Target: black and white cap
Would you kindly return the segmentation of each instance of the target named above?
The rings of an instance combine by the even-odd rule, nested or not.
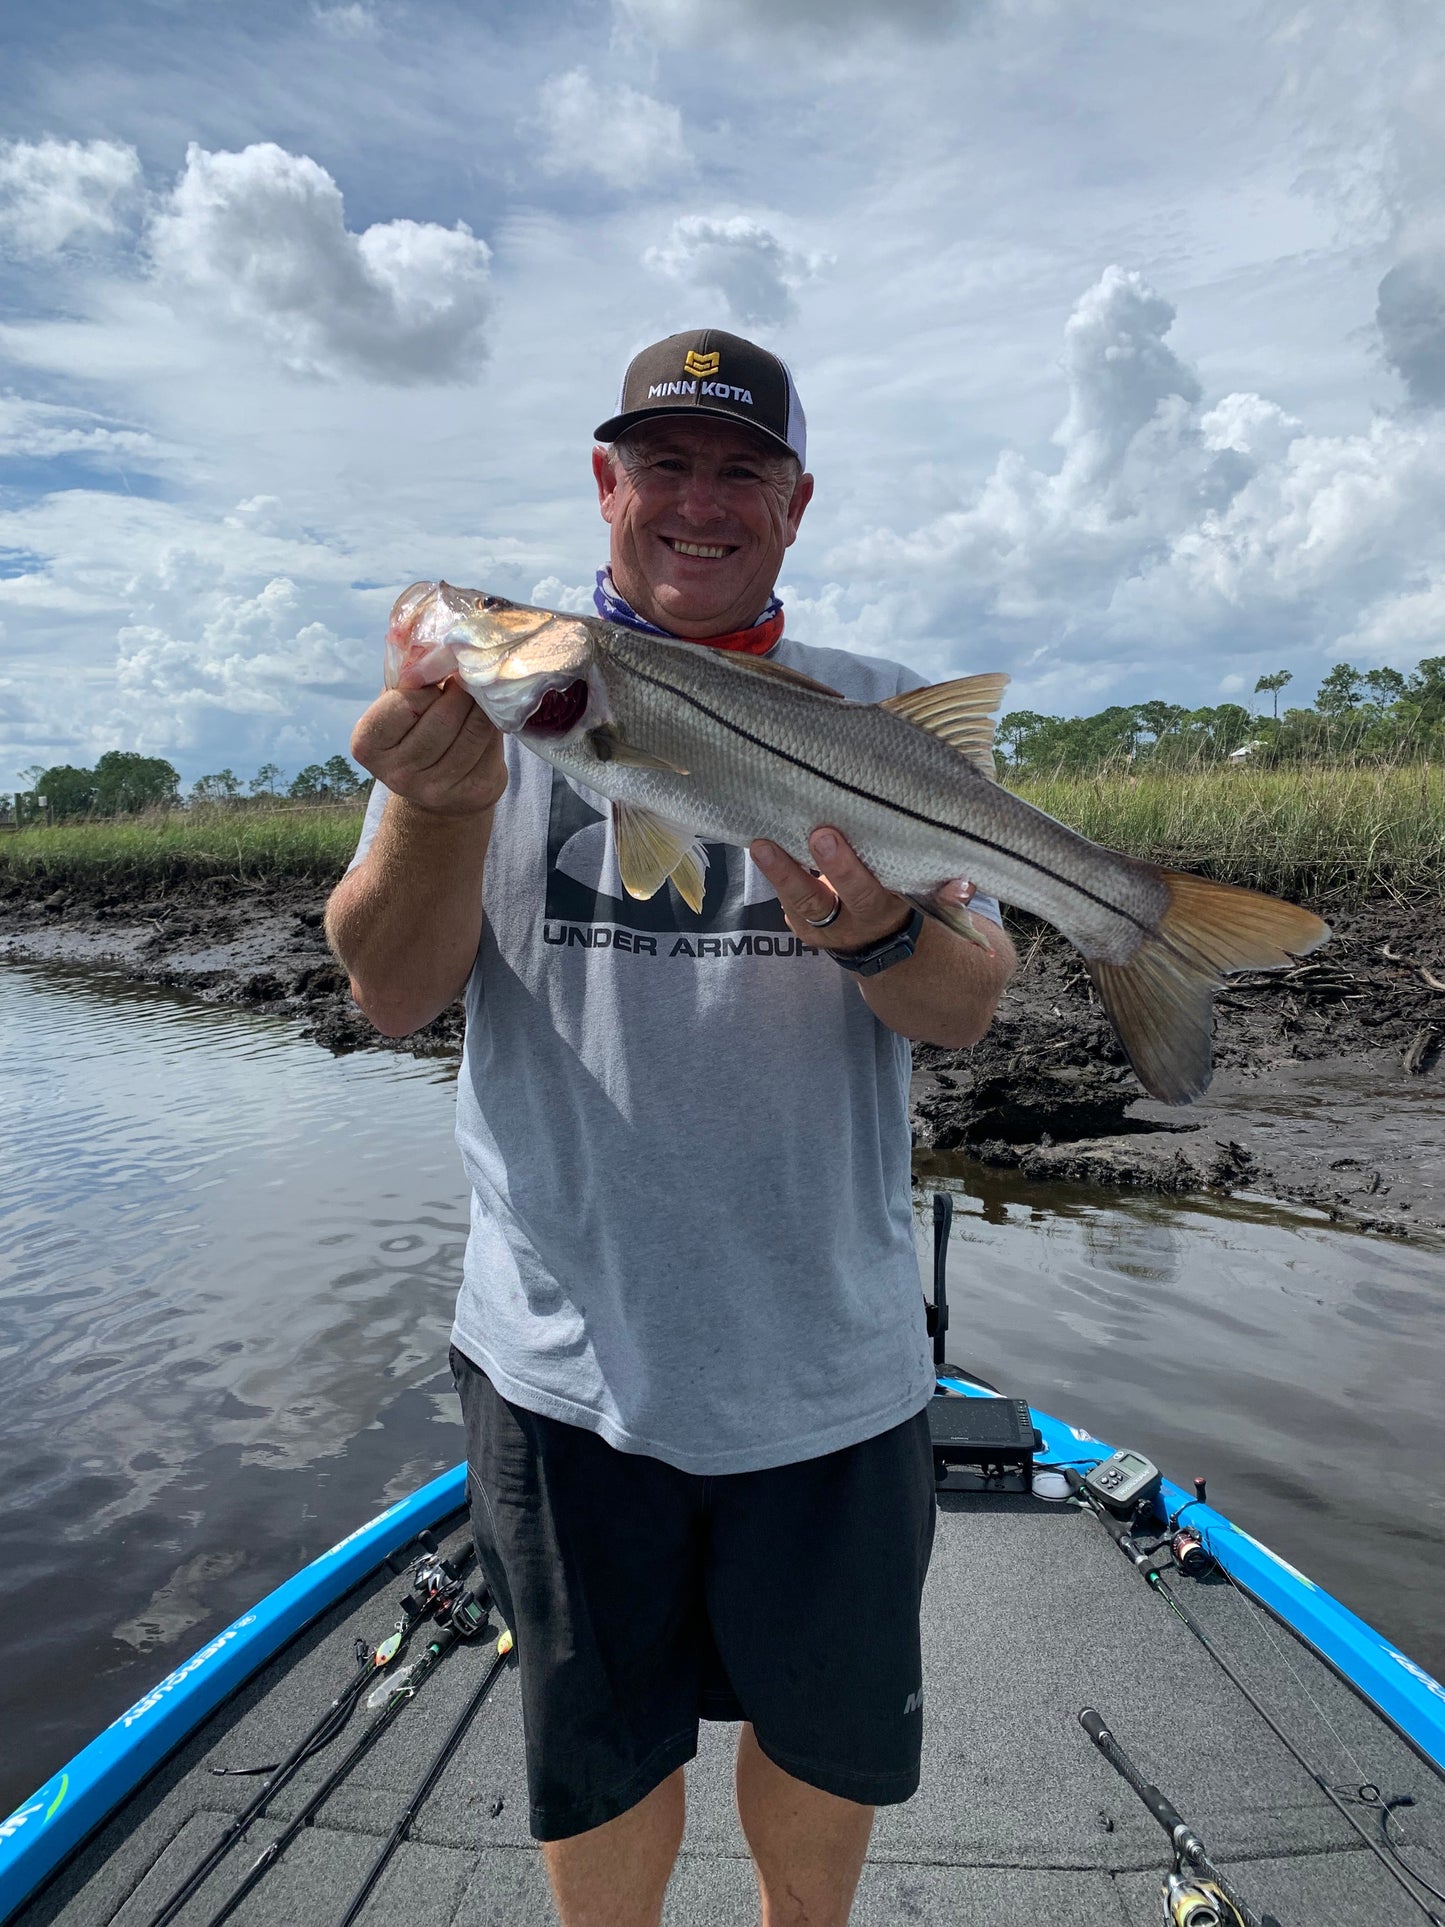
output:
[[[665,416],[703,414],[745,423],[793,454],[806,468],[806,422],[790,370],[780,358],[744,338],[714,328],[677,334],[644,349],[630,362],[621,385],[616,412],[594,430],[599,441],[610,442],[641,422]]]

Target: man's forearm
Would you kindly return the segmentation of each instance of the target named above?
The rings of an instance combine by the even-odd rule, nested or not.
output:
[[[871,978],[859,978],[859,987],[872,1012],[882,1023],[909,1039],[957,1049],[977,1043],[988,1027],[1015,964],[1012,942],[999,926],[979,916],[974,923],[989,945],[988,951],[955,935],[931,918],[925,920],[913,957]]]
[[[363,862],[340,882],[326,906],[326,931],[331,947],[347,972],[356,1003],[384,1035],[404,1036],[428,1023],[461,993],[473,966],[481,936],[483,874],[493,810],[453,817],[422,810],[395,794],[389,798],[374,840]]]

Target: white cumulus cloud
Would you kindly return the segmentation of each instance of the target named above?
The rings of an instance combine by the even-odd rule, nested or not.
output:
[[[183,174],[149,234],[155,277],[161,288],[225,322],[264,337],[297,372],[334,376],[349,370],[393,385],[464,380],[475,372],[486,351],[485,331],[490,309],[489,248],[462,222],[452,228],[406,220],[379,223],[357,234],[346,228],[342,195],[331,175],[314,160],[263,142],[237,153],[209,152],[192,143]]]
[[[684,216],[675,222],[667,244],[647,250],[645,264],[681,283],[721,295],[734,317],[745,325],[779,326],[796,315],[796,291],[828,265],[828,257],[789,249],[767,226],[744,215],[726,217]]]
[[[1307,670],[1358,648],[1413,662],[1445,598],[1445,435],[1436,417],[1376,418],[1359,434],[1313,435],[1275,403],[1256,394],[1233,393],[1202,409],[1199,381],[1166,342],[1174,311],[1140,276],[1111,268],[1079,300],[1065,330],[1066,411],[1054,438],[1063,452],[1056,469],[1043,469],[1007,449],[970,500],[905,532],[877,531],[832,557],[925,602],[932,631],[996,637],[1046,687],[1101,659],[1154,674],[1169,657],[1181,668],[1212,659],[1220,674],[1240,674],[1240,660],[1296,660]]]
[[[356,675],[355,648],[348,649],[322,621],[297,622],[302,600],[293,581],[277,576],[252,594],[217,588],[194,598],[195,630],[178,637],[154,622],[125,625],[117,634],[116,684],[124,695],[182,708],[215,707],[236,714],[288,715],[300,689],[342,683]]]
[[[140,160],[131,146],[104,140],[81,141],[46,139],[36,142],[18,141],[0,142],[0,237],[19,253],[37,256],[53,255],[67,247],[103,238],[119,229],[124,204],[133,197],[140,183]]]
[[[593,173],[615,189],[637,189],[690,171],[692,166],[678,109],[621,83],[601,91],[586,70],[577,68],[550,79],[542,89],[535,123],[543,138],[542,165],[552,173]]]

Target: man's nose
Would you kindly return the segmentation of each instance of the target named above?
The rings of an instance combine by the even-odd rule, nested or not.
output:
[[[698,524],[716,520],[726,512],[721,497],[719,482],[715,476],[705,471],[693,470],[687,475],[678,504],[679,510],[686,520]]]

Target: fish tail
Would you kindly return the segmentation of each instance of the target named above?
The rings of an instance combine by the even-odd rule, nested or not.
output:
[[[1311,912],[1268,895],[1169,870],[1159,870],[1170,899],[1158,921],[1124,964],[1087,958],[1088,972],[1140,1081],[1153,1097],[1169,1103],[1187,1103],[1206,1090],[1212,1070],[1212,999],[1229,974],[1243,970],[1280,970],[1329,939],[1330,927]]]

